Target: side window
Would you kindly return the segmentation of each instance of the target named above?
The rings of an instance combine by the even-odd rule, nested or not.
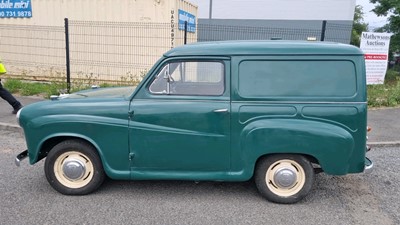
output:
[[[294,60],[284,61],[278,61],[264,60],[256,61],[246,60],[239,63],[239,92],[241,96],[246,97],[338,97],[352,97],[357,91],[357,86],[356,71],[354,63],[350,61],[326,60],[310,60],[298,61]]]
[[[210,61],[201,61],[197,62],[193,61],[178,61],[180,62],[167,63],[157,75],[153,82],[151,84],[149,89],[152,94],[179,95],[198,95],[215,96],[222,95],[225,89],[224,75],[225,73],[224,65],[222,62]]]

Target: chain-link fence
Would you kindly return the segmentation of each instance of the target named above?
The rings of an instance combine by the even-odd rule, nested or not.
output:
[[[57,73],[61,73],[65,74],[65,67],[66,63],[65,56],[65,42],[64,27],[44,26],[38,26],[8,25],[0,24],[0,56],[3,60],[10,75],[17,75],[27,79],[45,79],[46,77],[53,76]]]
[[[321,29],[288,29],[264,27],[248,26],[223,26],[211,25],[205,24],[207,25],[199,25],[198,30],[198,41],[212,41],[235,40],[269,40],[273,39],[292,40],[306,40],[311,37],[316,39],[320,41]]]
[[[42,80],[48,80],[54,77],[65,79],[69,72],[71,80],[88,80],[99,83],[126,83],[139,81],[163,53],[172,48],[186,43],[208,41],[237,40],[267,40],[271,39],[294,40],[322,40],[349,43],[351,32],[351,25],[329,23],[321,24],[321,28],[308,29],[249,26],[226,26],[207,24],[197,24],[195,32],[187,32],[174,23],[146,23],[112,22],[68,21],[65,27],[37,26],[5,25],[0,24],[0,54],[8,69],[8,75],[25,79]]]

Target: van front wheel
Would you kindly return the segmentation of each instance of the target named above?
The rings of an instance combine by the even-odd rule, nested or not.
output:
[[[314,170],[310,162],[306,157],[300,155],[281,154],[277,155],[272,155],[263,159],[257,164],[255,174],[255,183],[260,193],[267,199],[272,202],[288,204],[298,202],[308,194],[312,187],[314,180]]]
[[[67,195],[83,195],[88,194],[96,190],[101,185],[105,178],[105,174],[102,165],[101,161],[96,151],[92,145],[80,140],[66,140],[56,145],[49,153],[46,159],[44,168],[46,177],[51,186],[60,193]]]

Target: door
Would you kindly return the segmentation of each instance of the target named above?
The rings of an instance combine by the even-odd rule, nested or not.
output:
[[[130,148],[132,159],[132,171],[171,171],[186,172],[227,171],[230,167],[230,110],[229,89],[227,84],[229,81],[227,68],[230,62],[214,60],[215,61],[166,61],[159,71],[142,88],[140,97],[133,99],[131,105],[132,114],[130,121]]]

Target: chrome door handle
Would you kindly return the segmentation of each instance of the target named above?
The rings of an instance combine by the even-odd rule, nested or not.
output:
[[[224,108],[225,109],[218,109],[212,111],[216,113],[228,112],[228,109]]]

